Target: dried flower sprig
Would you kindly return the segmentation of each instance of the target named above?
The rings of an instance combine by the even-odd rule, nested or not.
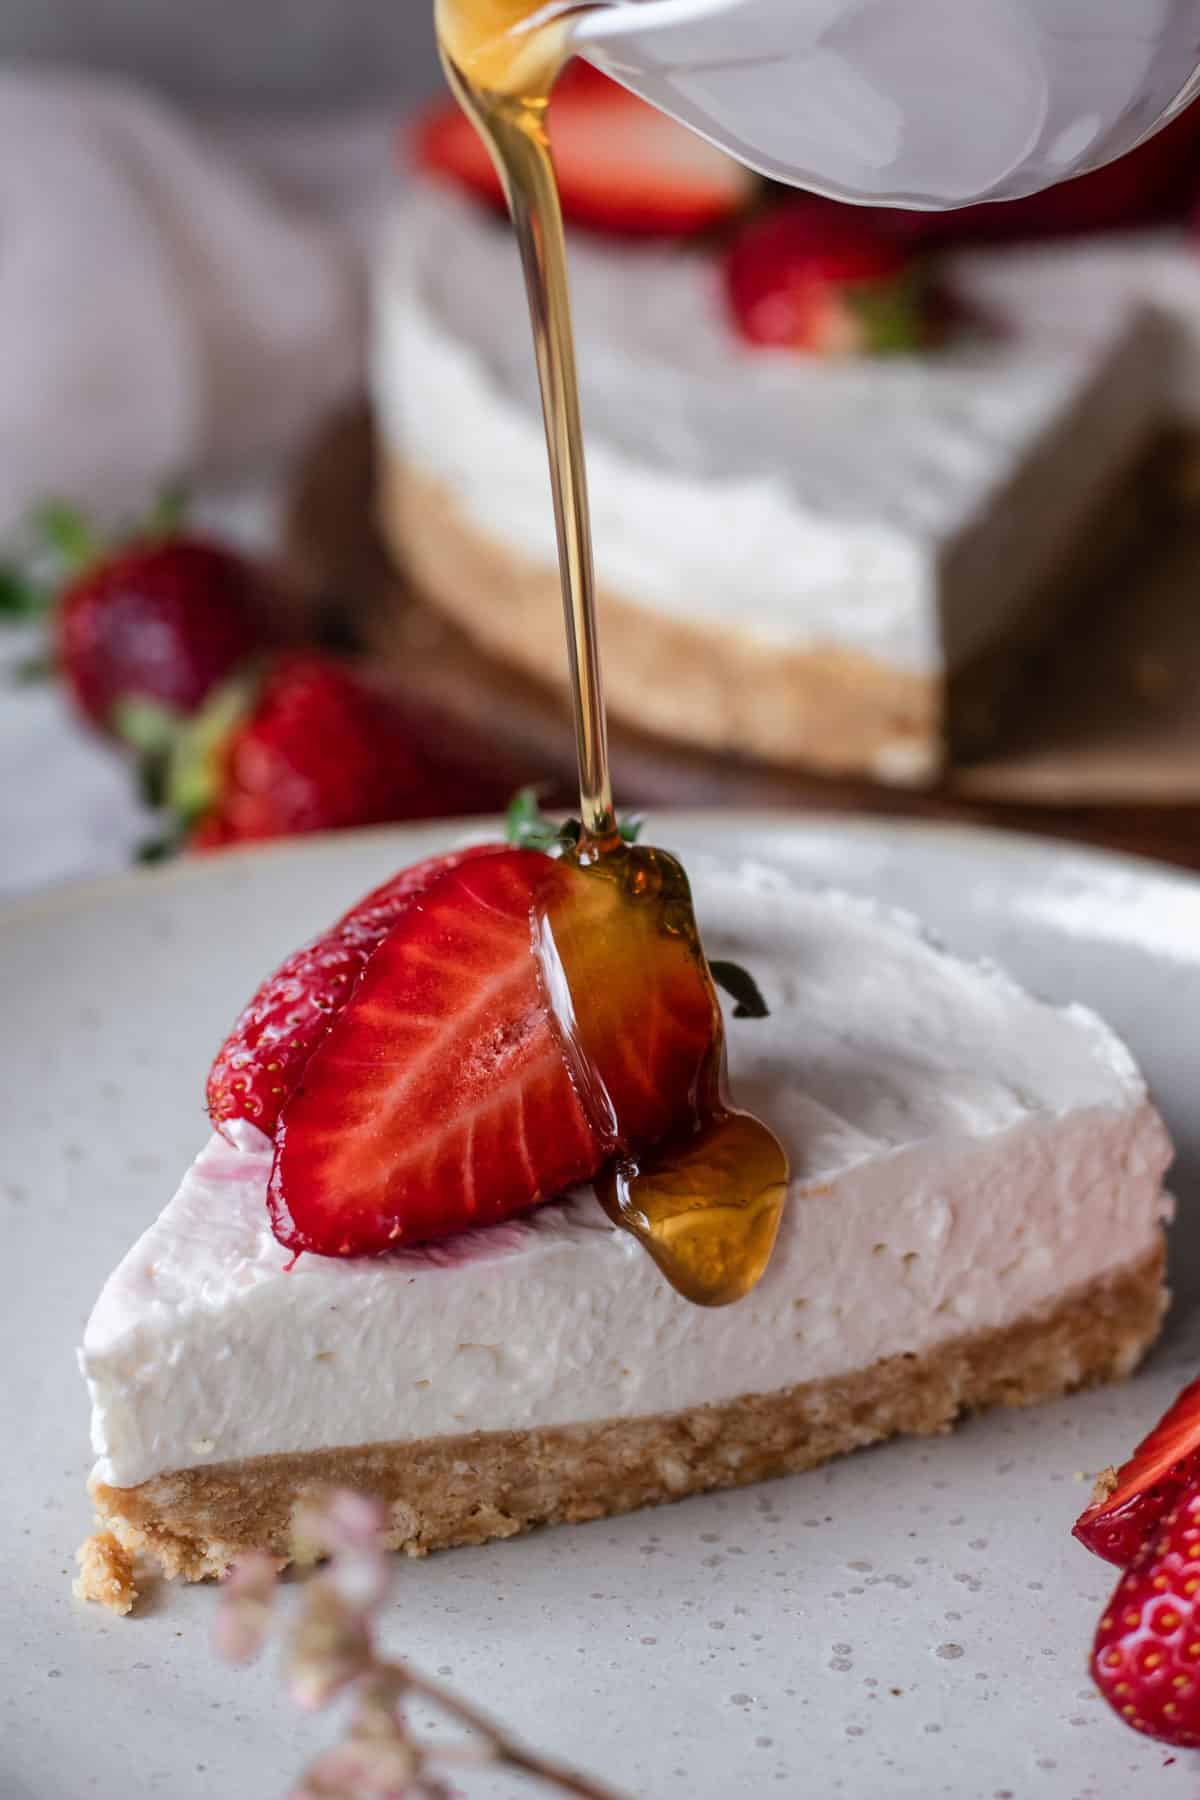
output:
[[[298,1605],[283,1622],[286,1678],[292,1699],[306,1710],[318,1710],[345,1693],[353,1703],[348,1737],[316,1759],[293,1789],[289,1800],[454,1800],[458,1790],[447,1784],[447,1770],[473,1765],[508,1768],[582,1800],[621,1800],[614,1791],[521,1745],[484,1712],[402,1662],[384,1658],[375,1645],[374,1626],[391,1590],[396,1559],[380,1548],[385,1515],[380,1505],[360,1495],[340,1490],[298,1512],[295,1526],[297,1561],[328,1559],[322,1569],[303,1583]],[[224,1582],[214,1630],[215,1649],[227,1662],[244,1663],[262,1651],[276,1621],[278,1562],[263,1553],[240,1560]],[[452,1745],[421,1738],[406,1715],[406,1703],[415,1699],[431,1705],[467,1730],[471,1740]]]

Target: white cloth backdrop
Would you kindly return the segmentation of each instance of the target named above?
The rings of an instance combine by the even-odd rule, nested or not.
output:
[[[32,505],[54,495],[82,501],[106,516],[139,511],[168,476],[199,482],[210,516],[250,542],[270,540],[275,495],[290,461],[329,410],[355,393],[362,378],[365,256],[375,221],[398,179],[394,162],[395,109],[378,107],[319,124],[247,123],[203,126],[122,80],[25,67],[0,69],[0,398],[0,545],[13,537]],[[0,626],[0,893],[124,865],[146,826],[120,764],[74,725],[53,687],[15,687],[6,673],[29,652],[29,634]]]

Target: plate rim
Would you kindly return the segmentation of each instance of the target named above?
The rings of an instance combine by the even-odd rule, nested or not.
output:
[[[675,807],[652,811],[667,833],[675,822],[716,832],[731,825],[771,837],[806,829],[877,839],[886,844],[947,846],[975,844],[988,855],[1062,856],[1078,867],[1104,871],[1193,893],[1200,901],[1200,873],[1147,855],[1038,832],[972,822],[858,813],[835,809],[817,811],[770,808]],[[298,854],[326,854],[346,847],[444,833],[472,842],[479,833],[495,829],[496,814],[394,823],[257,841],[202,854],[187,854],[161,865],[138,865],[101,875],[52,883],[0,902],[0,931],[37,919],[84,911],[127,890],[144,892],[213,880],[233,869]]]

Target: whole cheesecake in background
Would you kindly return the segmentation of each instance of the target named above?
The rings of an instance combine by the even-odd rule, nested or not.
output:
[[[738,1303],[713,1310],[686,1301],[584,1187],[515,1219],[383,1256],[294,1254],[274,1233],[267,1203],[276,1145],[246,1117],[224,1116],[176,1195],[109,1276],[86,1328],[80,1359],[92,1401],[93,1498],[105,1531],[85,1548],[81,1592],[128,1611],[135,1554],[189,1580],[217,1574],[252,1547],[288,1560],[295,1502],[327,1481],[372,1492],[388,1505],[388,1544],[417,1554],[797,1471],[898,1432],[940,1433],[966,1408],[1025,1404],[1131,1372],[1161,1324],[1169,1140],[1127,1049],[1090,1011],[1043,1005],[994,968],[966,964],[928,941],[909,919],[857,898],[800,888],[766,868],[711,858],[692,868],[696,910],[709,954],[753,969],[769,1016],[725,1020],[733,1089],[785,1142],[793,1172],[775,1251],[760,1284]],[[354,943],[319,964],[336,981]],[[254,1108],[244,1069],[237,1105]]]
[[[616,716],[676,741],[792,765],[911,783],[933,780],[949,757],[961,695],[985,694],[1009,647],[1052,633],[1078,598],[1079,581],[1106,547],[1108,517],[1180,393],[1200,314],[1200,273],[1189,245],[1149,227],[1127,238],[1093,234],[1127,217],[1179,204],[1157,139],[1155,183],[1101,173],[1042,200],[925,221],[760,192],[723,156],[583,66],[569,74],[550,114],[572,240],[572,279],[610,703]],[[417,156],[375,269],[372,387],[382,456],[379,513],[388,540],[427,600],[494,657],[550,683],[564,684],[556,555],[524,295],[486,163],[473,162],[465,122],[436,115],[416,134]],[[783,258],[757,317],[785,317],[783,332],[758,331],[736,275],[773,219],[792,214],[811,241],[800,273],[820,290],[796,312],[796,270]],[[1090,228],[1081,238],[958,249],[955,238],[994,234],[993,216],[1018,235]],[[840,252],[844,239],[870,253],[860,280]],[[934,297],[904,305],[933,263]]]

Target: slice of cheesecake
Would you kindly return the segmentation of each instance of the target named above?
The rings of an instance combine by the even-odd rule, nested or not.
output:
[[[783,1225],[767,1275],[744,1301],[715,1311],[689,1304],[586,1191],[542,1206],[522,1219],[381,1258],[292,1257],[273,1237],[265,1202],[273,1146],[247,1122],[209,1140],[171,1203],[110,1276],[89,1321],[80,1358],[93,1403],[94,1504],[118,1544],[192,1580],[218,1572],[251,1546],[288,1558],[293,1504],[314,1483],[355,1485],[387,1501],[391,1544],[411,1552],[508,1536],[537,1524],[588,1518],[797,1470],[898,1432],[940,1432],[966,1407],[1027,1403],[1130,1371],[1157,1332],[1163,1311],[1166,1134],[1128,1050],[1093,1013],[1039,1003],[996,969],[964,963],[933,944],[907,919],[845,894],[803,891],[767,869],[713,865],[692,872],[707,951],[753,968],[771,1016],[726,1023],[735,1093],[785,1140],[794,1170]]]

